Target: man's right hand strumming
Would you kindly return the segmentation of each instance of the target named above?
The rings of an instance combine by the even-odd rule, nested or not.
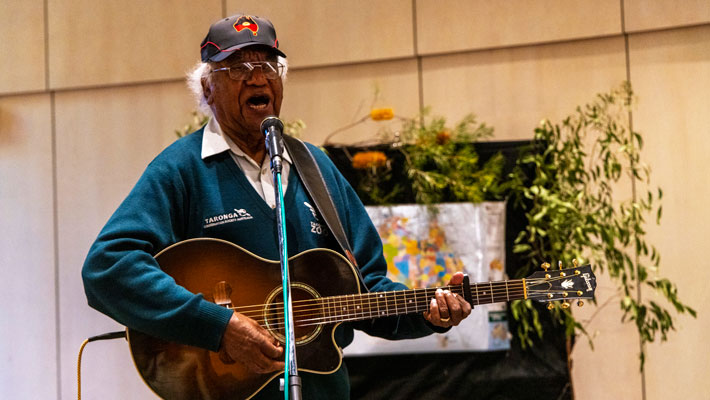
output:
[[[226,364],[237,362],[244,364],[249,369],[258,373],[268,373],[284,369],[283,354],[284,349],[279,342],[253,320],[239,313],[235,313],[231,318],[223,336],[219,354],[221,360]]]

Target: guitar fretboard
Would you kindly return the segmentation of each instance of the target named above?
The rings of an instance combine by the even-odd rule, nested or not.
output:
[[[319,323],[333,323],[347,321],[353,321],[428,311],[431,300],[435,295],[437,288],[424,288],[385,292],[377,292],[355,295],[347,295],[322,298],[317,300],[318,306],[317,312],[311,308],[310,312],[317,315],[313,322],[317,319]],[[474,284],[470,285],[473,306],[527,298],[522,278],[521,280],[501,281]],[[460,296],[464,296],[464,289],[462,285],[453,285],[439,288],[443,290],[448,290]],[[298,319],[296,315],[297,307],[294,311],[294,318]]]

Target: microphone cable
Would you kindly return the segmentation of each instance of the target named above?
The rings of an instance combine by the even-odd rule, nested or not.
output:
[[[119,331],[107,333],[95,336],[89,338],[84,340],[79,349],[77,365],[78,400],[81,400],[81,363],[83,351],[85,346],[90,342],[101,340],[108,340],[122,338],[126,338],[126,330],[122,331]]]

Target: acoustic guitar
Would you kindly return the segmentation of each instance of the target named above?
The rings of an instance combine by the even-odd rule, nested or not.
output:
[[[339,253],[326,249],[313,249],[301,253],[289,259],[295,333],[299,371],[323,374],[335,372],[341,366],[342,354],[334,339],[336,325],[346,321],[355,321],[427,311],[437,288],[414,289],[398,291],[361,293],[358,275],[353,266]],[[202,238],[182,241],[165,249],[155,256],[161,268],[179,284],[194,293],[201,293],[206,299],[239,312],[255,320],[283,344],[285,340],[283,328],[283,303],[279,262],[261,258],[229,242],[217,239]],[[268,383],[282,373],[257,374],[240,363],[226,364],[220,360],[218,354],[204,349],[162,340],[132,329],[127,329],[130,350],[135,364],[143,380],[158,396],[168,399],[249,399]],[[474,306],[520,299],[532,299],[546,302],[556,300],[588,299],[593,297],[596,286],[596,279],[589,265],[562,270],[539,271],[524,279],[469,284],[466,277],[464,284],[442,287],[463,296]]]

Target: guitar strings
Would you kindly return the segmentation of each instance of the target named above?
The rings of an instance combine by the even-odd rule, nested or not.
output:
[[[328,297],[336,301],[340,301],[344,300],[349,301],[351,297],[356,296],[364,297],[367,296],[389,296],[395,292],[397,297],[402,293],[410,296],[412,292],[416,296],[416,291],[422,292],[428,296],[430,292],[438,289],[454,291],[460,291],[463,285],[454,285],[437,288],[409,289],[401,291],[387,292],[378,292],[362,294],[344,295],[334,296]],[[518,286],[522,286],[522,280],[516,280],[512,281],[498,281],[486,283],[478,283],[470,286],[472,295],[479,285],[486,290],[486,294],[479,294],[478,297],[491,295],[495,296],[510,290],[515,290]],[[525,283],[530,292],[534,292],[533,286],[568,278],[565,276],[555,276],[544,280],[539,278],[527,279]],[[268,304],[255,305],[230,307],[229,308],[242,313],[252,309],[262,310]],[[316,299],[306,299],[293,301],[294,309],[301,305],[306,305]],[[494,289],[490,291],[487,287],[494,284]],[[284,303],[271,303],[271,305],[281,305]],[[501,285],[505,285],[505,289],[501,288]]]
[[[325,298],[308,299],[295,302],[300,304],[293,307],[293,312],[308,311],[314,308],[319,309],[326,307],[331,308],[339,306],[367,302],[368,305],[385,300],[384,308],[391,301],[399,302],[409,300],[410,305],[412,300],[411,295],[415,290],[388,292],[385,296],[381,293],[373,293],[362,295],[344,295]],[[498,290],[488,291],[483,295],[479,295],[477,299],[478,304],[481,304],[480,297],[486,298],[490,296],[499,301],[509,300],[509,294],[519,295],[521,288],[516,285],[505,290]],[[267,306],[282,308],[284,303],[272,303],[268,305],[258,305],[242,307],[232,307],[235,311],[239,311],[243,314],[248,315],[261,314]],[[431,293],[422,293],[426,305],[433,296],[428,295]],[[395,303],[394,308],[406,308],[408,303]],[[457,287],[453,292],[462,295],[461,287]],[[415,292],[414,300],[418,301],[420,296]],[[429,291],[436,290],[431,288]]]
[[[400,291],[386,292],[377,292],[362,294],[331,296],[327,298],[344,300],[348,301],[353,296],[359,296],[363,297],[368,296],[387,297],[392,296],[395,292],[397,297],[401,294],[419,296],[415,292],[419,291],[426,296],[430,295],[430,292],[434,292],[438,289],[454,291],[458,292],[462,291],[462,285],[454,285],[436,288],[410,289]],[[500,281],[496,282],[492,282],[494,286],[494,291],[488,290],[489,283],[481,283],[476,285],[486,285],[486,294],[481,296],[490,296],[491,293],[505,293],[506,289],[501,289],[500,285],[505,284],[510,281]],[[261,309],[268,304],[259,304],[261,305],[238,306],[229,308],[242,313],[251,309]],[[306,299],[304,300],[296,300],[292,302],[295,308],[304,303],[312,302],[315,299]],[[514,290],[518,286],[523,285],[519,282],[513,281],[513,284],[506,284],[510,290]],[[472,285],[471,293],[475,293],[475,285]],[[282,305],[284,303],[270,303],[273,304],[278,304]]]
[[[385,311],[377,310],[372,306],[368,312],[367,308],[358,310],[350,308],[349,313],[342,313],[334,314],[331,310],[326,310],[325,316],[321,307],[310,311],[316,311],[315,313],[305,314],[294,314],[294,319],[296,319],[296,327],[302,327],[328,323],[359,320],[383,316],[388,316],[407,313],[405,309],[404,313],[398,312],[405,306],[394,307],[390,306],[385,308]],[[277,315],[276,318],[270,319],[268,325],[266,322],[261,325],[273,328],[281,328],[283,319]],[[420,312],[428,309],[429,299],[424,299],[424,301],[419,301],[413,305],[415,312]],[[521,295],[523,291],[516,291],[515,295]],[[503,297],[497,300],[505,300]],[[412,306],[408,304],[407,309]],[[314,317],[307,319],[304,317]],[[341,302],[340,306],[344,305]]]
[[[366,315],[366,312],[360,313],[355,313],[340,315],[336,317],[330,316],[323,316],[319,314],[314,318],[306,320],[296,320],[295,327],[300,328],[314,326],[331,323],[335,323],[368,319],[375,317],[397,315],[395,314],[389,314],[381,315],[377,314],[373,315]],[[275,322],[264,323],[260,322],[258,323],[265,328],[278,329],[283,328],[282,318],[277,318]],[[425,309],[427,308],[428,302],[419,305]],[[418,310],[413,312],[419,312]]]
[[[390,292],[386,295],[382,296],[375,293],[363,295],[344,295],[325,298],[308,299],[299,301],[301,304],[293,309],[295,314],[302,315],[309,315],[304,313],[315,311],[319,312],[326,308],[332,313],[335,308],[339,308],[345,305],[344,309],[357,305],[363,305],[369,308],[372,312],[373,299],[377,308],[381,307],[379,303],[382,299],[386,302],[382,307],[388,310],[394,307],[395,311],[402,307],[406,310],[409,306],[419,306],[419,304],[413,304],[412,299],[407,296],[413,290],[405,291]],[[525,292],[520,292],[521,288],[517,286],[506,290],[494,290],[478,296],[477,301],[481,305],[481,296],[485,301],[490,296],[493,302],[510,300],[510,293],[515,297]],[[251,311],[244,310],[243,314],[247,316],[253,317],[263,313],[268,305],[258,305],[256,306],[251,306]],[[543,291],[531,289],[527,293],[532,295],[544,293],[565,293],[561,290],[556,291],[548,290]],[[270,303],[271,308],[281,308],[284,303]],[[424,293],[425,297],[423,304],[428,304],[431,298],[428,293]],[[459,287],[452,292],[460,294],[461,288]],[[246,307],[235,307],[235,309],[242,309]],[[389,304],[390,301],[394,301],[395,305]],[[419,297],[415,292],[417,303]],[[364,311],[358,311],[356,306],[356,311],[361,313]]]
[[[306,316],[313,318],[306,318],[300,315],[295,316],[295,324],[297,328],[300,328],[325,324],[368,319],[380,317],[404,314],[405,313],[391,313],[392,309],[382,315],[374,312],[361,311],[361,312],[356,311],[346,314],[340,314],[335,316],[331,315],[323,315],[321,312]],[[270,318],[268,322],[260,318],[255,318],[262,327],[273,329],[279,329],[283,327],[283,318],[278,317]],[[414,313],[426,310],[428,303],[418,305],[419,310],[406,313]]]
[[[427,309],[432,297],[430,292],[436,292],[437,288],[425,288],[400,291],[336,296],[295,301],[292,303],[297,304],[293,309],[295,322],[298,327],[312,326],[327,323],[351,321],[383,316],[388,316],[407,313],[410,307],[414,307],[415,312],[420,309]],[[564,293],[564,290],[538,290],[531,287],[568,278],[564,276],[556,276],[544,279],[528,279],[523,287],[523,280],[489,282],[473,284],[471,294],[479,286],[486,290],[484,295],[479,293],[477,300],[479,305],[481,296],[486,300],[489,296],[493,302],[509,300],[510,295],[517,296],[524,294],[527,286],[528,294],[559,293]],[[243,310],[242,314],[256,320],[260,320],[262,315],[266,313],[265,307],[282,308],[284,303],[272,303],[268,305],[259,305],[236,307],[229,307],[236,311]],[[283,326],[283,318],[277,315],[260,325],[278,329]],[[463,285],[456,285],[439,288],[462,295]],[[425,299],[419,299],[418,291],[424,295]],[[386,303],[381,308],[378,302],[382,300]],[[413,293],[415,297],[415,302],[410,298]],[[342,307],[345,313],[339,312]],[[489,290],[489,286],[493,286],[493,290]],[[409,302],[401,303],[402,299]],[[404,313],[398,312],[404,308]],[[388,303],[394,301],[394,305]],[[500,287],[505,284],[505,288]]]
[[[294,315],[309,315],[306,313],[315,311],[320,312],[324,309],[332,313],[336,310],[360,305],[372,311],[376,308],[388,310],[393,309],[397,310],[401,309],[405,310],[410,307],[418,307],[422,304],[427,305],[433,297],[426,293],[418,294],[414,296],[409,295],[408,291],[397,291],[395,292],[390,292],[386,295],[381,296],[376,293],[361,295],[344,295],[325,298],[309,299],[300,301],[300,305],[293,308]],[[508,300],[511,293],[515,296],[523,293],[520,288],[510,288],[506,291],[499,290],[483,295],[485,301],[489,296],[494,298],[494,301],[503,301]],[[248,311],[244,309],[241,313],[246,316],[253,317],[261,314],[267,312],[267,308],[272,309],[281,309],[284,303],[272,303],[268,305],[250,306],[254,309]],[[451,291],[462,296],[463,294],[460,287]],[[481,304],[480,299],[476,299],[478,304]],[[363,312],[357,310],[357,306],[355,312]]]
[[[334,315],[336,311],[344,307],[363,306],[374,311],[377,307],[388,310],[393,309],[397,310],[402,309],[415,308],[423,304],[428,304],[432,297],[424,294],[414,296],[417,298],[407,298],[405,291],[398,291],[394,292],[388,292],[391,294],[381,298],[374,293],[365,295],[345,295],[305,300],[310,303],[294,308],[294,316],[297,312],[299,316],[305,315],[309,315],[308,312],[316,311],[320,313],[324,310]],[[283,303],[273,303],[274,308],[278,309],[282,308]],[[256,314],[261,314],[266,307],[261,307]],[[461,290],[457,293],[461,296]],[[248,314],[254,315],[254,311]],[[408,304],[405,300],[410,300]],[[411,302],[416,300],[416,304]]]
[[[308,327],[332,323],[336,323],[369,319],[377,317],[389,316],[403,314],[395,312],[394,314],[387,313],[383,315],[377,314],[373,312],[368,313],[367,311],[355,311],[348,314],[328,315],[324,315],[321,313],[316,313],[308,316],[312,316],[315,318],[305,319],[304,320],[302,315],[298,315],[299,318],[295,321],[295,328],[301,328]],[[279,329],[283,328],[283,318],[277,317],[267,321],[257,318],[259,325],[268,329]],[[421,307],[425,310],[430,302],[421,302],[416,307]],[[411,313],[421,312],[419,311],[413,311]],[[519,291],[519,295],[523,293]]]
[[[310,306],[313,301],[321,301],[323,300],[336,302],[351,301],[354,299],[364,299],[366,300],[371,297],[383,297],[386,299],[393,297],[412,296],[416,297],[428,295],[428,291],[435,291],[437,288],[429,288],[425,289],[410,289],[401,291],[383,292],[378,292],[359,294],[342,295],[298,300],[292,302],[294,310],[304,306]],[[251,309],[255,309],[259,311],[269,305],[277,305],[283,308],[283,303],[269,303],[271,304],[266,304],[232,307],[229,308],[242,313],[248,312]],[[441,287],[444,290],[457,291],[462,291],[461,286],[459,286],[455,289],[451,286]],[[415,293],[420,291],[420,294]]]

